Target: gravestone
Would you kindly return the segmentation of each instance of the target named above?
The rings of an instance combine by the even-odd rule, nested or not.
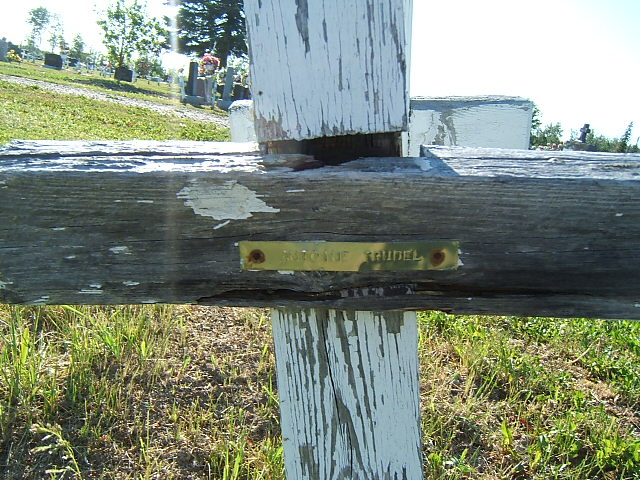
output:
[[[410,101],[410,114],[408,136],[408,156],[420,156],[420,145],[433,145],[528,149],[533,109],[533,103],[525,98],[502,96],[484,96],[450,97],[413,97]]]
[[[224,88],[223,87],[222,100],[218,101],[218,105],[221,109],[228,110],[233,102],[232,97],[234,81],[235,69],[231,67],[228,67],[226,72]]]
[[[44,63],[45,67],[61,70],[63,66],[63,60],[61,56],[57,54],[49,53],[45,54]]]
[[[0,61],[8,61],[7,55],[8,51],[8,44],[7,39],[3,37],[0,41]]]
[[[130,69],[125,67],[119,67],[115,69],[114,77],[115,79],[120,81],[133,82],[134,78],[134,74],[133,70]]]
[[[253,104],[252,100],[235,100],[228,109],[229,115],[229,122],[231,137],[232,142],[257,142],[253,118],[254,115]]]
[[[186,86],[186,96],[196,96],[198,72],[199,68],[199,64],[196,62],[190,62],[189,67],[189,75],[188,80]]]

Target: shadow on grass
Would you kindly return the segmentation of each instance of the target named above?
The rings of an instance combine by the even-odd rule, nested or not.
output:
[[[116,92],[121,92],[141,94],[162,98],[172,98],[172,94],[159,92],[157,91],[139,87],[125,82],[119,82],[115,80],[100,78],[79,78],[71,80],[75,83],[86,85],[94,86],[109,90]]]

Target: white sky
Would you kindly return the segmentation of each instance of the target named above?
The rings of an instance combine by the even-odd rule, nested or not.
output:
[[[566,135],[588,122],[599,133],[609,136],[620,136],[630,121],[634,121],[633,143],[640,134],[640,0],[414,0],[414,15],[411,72],[411,94],[427,96],[468,95],[517,95],[533,100],[541,110],[543,123],[561,122]],[[95,22],[110,0],[6,0],[0,22],[0,35],[16,43],[23,42],[31,28],[26,22],[29,9],[43,6],[62,17],[68,42],[79,32],[90,47],[101,49],[101,33]],[[167,13],[163,0],[148,0],[150,14],[160,16]]]

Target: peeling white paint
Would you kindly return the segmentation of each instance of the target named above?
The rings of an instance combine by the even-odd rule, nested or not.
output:
[[[101,289],[102,287],[102,285],[100,284],[90,284],[89,286],[92,288],[97,289]]]
[[[12,285],[13,285],[13,282],[9,282],[9,281],[6,282],[0,281],[0,290],[2,289],[6,289],[7,286]]]
[[[127,246],[117,246],[109,249],[111,252],[117,255],[123,254],[126,255],[130,255],[132,254],[130,250]]]
[[[102,295],[104,292],[102,290],[94,289],[83,289],[78,292],[79,294],[96,295]]]
[[[123,281],[122,283],[123,285],[131,287],[136,286],[140,284],[140,282],[132,281]]]
[[[634,305],[635,308],[640,308],[640,303],[637,303],[635,304]]]
[[[305,189],[293,189],[289,190],[286,190],[286,193],[301,193],[305,192]]]
[[[76,255],[71,255],[63,257],[68,260],[72,260],[77,258]]]
[[[279,274],[284,275],[293,275],[294,273],[294,271],[278,271]]]
[[[616,213],[615,216],[617,217],[621,217],[625,214],[623,213]]]
[[[145,299],[140,301],[142,302],[140,303],[145,304],[155,304],[160,303],[160,300],[156,299]]]
[[[215,230],[219,229],[229,224],[230,222],[230,220],[228,220],[224,222],[219,224],[212,228]]]
[[[54,231],[65,231],[66,229],[66,227],[55,227],[51,229]]]
[[[206,183],[196,180],[177,193],[177,198],[184,200],[185,206],[191,207],[195,214],[212,218],[216,220],[235,220],[246,219],[259,212],[270,213],[277,213],[281,210],[267,205],[256,192],[244,186],[233,180],[225,182],[221,185]]]
[[[146,204],[152,204],[155,202],[152,200],[137,200],[137,203]]]
[[[124,201],[122,200],[114,200],[113,203],[121,203]]]

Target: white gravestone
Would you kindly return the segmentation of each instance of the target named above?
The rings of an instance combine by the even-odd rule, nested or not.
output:
[[[475,97],[412,97],[410,103],[410,115],[408,137],[408,156],[420,156],[420,145],[434,145],[501,148],[516,149],[528,149],[533,109],[533,102],[519,97],[495,96],[479,96]]]

